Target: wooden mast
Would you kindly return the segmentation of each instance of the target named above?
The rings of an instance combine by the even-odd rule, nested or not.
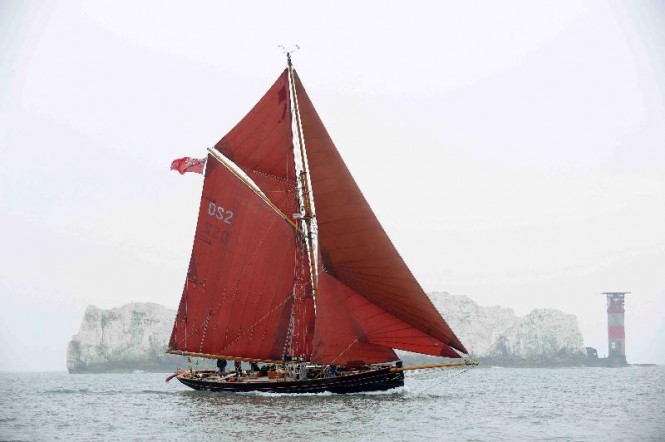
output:
[[[299,227],[271,201],[259,187],[252,181],[247,178],[244,174],[240,173],[236,167],[223,155],[213,147],[208,148],[209,153],[225,167],[235,176],[258,196],[268,205],[281,217],[288,223],[297,230],[300,231]]]
[[[291,61],[290,52],[287,51],[288,78],[291,95],[293,103],[293,107],[297,137],[302,169],[298,177],[302,191],[302,206],[301,210],[305,210],[302,220],[305,225],[305,236],[308,252],[310,272],[312,284],[312,293],[314,300],[314,311],[316,315],[316,294],[318,283],[318,270],[316,256],[316,250],[314,246],[313,228],[315,215],[313,206],[312,195],[309,176],[309,166],[306,153],[306,149],[303,134],[300,113],[294,79],[294,73],[293,66]]]

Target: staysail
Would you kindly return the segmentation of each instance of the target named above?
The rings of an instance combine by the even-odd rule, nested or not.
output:
[[[397,348],[419,353],[456,358],[460,356],[438,340],[420,331],[384,310],[325,272],[319,274],[319,287],[317,298],[317,314],[314,337],[314,350],[312,356],[313,362],[330,364],[347,365],[351,362],[374,363],[392,361],[397,359],[392,349]]]

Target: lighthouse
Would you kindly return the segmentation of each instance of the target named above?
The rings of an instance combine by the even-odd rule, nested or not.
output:
[[[608,332],[608,356],[607,360],[608,366],[618,367],[627,365],[625,347],[624,310],[624,296],[631,292],[604,292],[607,298]]]

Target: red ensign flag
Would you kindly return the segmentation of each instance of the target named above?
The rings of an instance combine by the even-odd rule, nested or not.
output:
[[[172,161],[171,166],[171,170],[177,170],[181,174],[188,172],[193,172],[203,174],[203,169],[207,158],[197,159],[188,157],[184,157]]]

